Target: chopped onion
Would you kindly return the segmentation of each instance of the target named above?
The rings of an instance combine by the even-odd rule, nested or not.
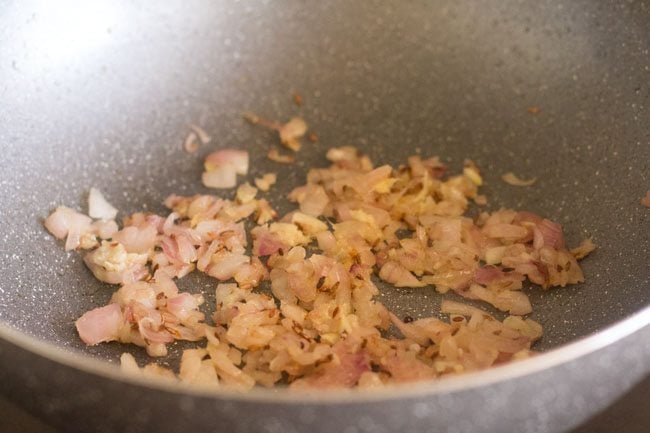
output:
[[[455,314],[464,316],[469,317],[476,315],[482,315],[491,317],[488,313],[482,310],[472,306],[458,302],[444,299],[446,300],[442,301],[440,309],[442,313],[449,314]]]
[[[138,329],[143,338],[148,342],[155,343],[170,343],[174,341],[173,336],[166,330],[159,327],[155,320],[149,317],[145,317],[138,321]]]
[[[275,162],[286,164],[294,163],[295,159],[292,155],[286,155],[280,154],[279,150],[276,148],[270,148],[267,154],[267,158]]]
[[[81,233],[89,227],[92,221],[90,218],[71,209],[63,206],[56,209],[45,221],[44,226],[58,239],[62,239],[66,237],[70,231]]]
[[[503,271],[497,267],[491,266],[485,266],[477,269],[474,276],[474,280],[479,284],[486,285],[490,284],[493,280],[497,279],[503,276]]]
[[[483,233],[487,236],[491,238],[498,238],[511,239],[513,240],[525,238],[528,234],[528,230],[524,227],[516,225],[510,224],[496,223],[498,224],[494,224],[486,225],[483,230]]]
[[[199,126],[193,124],[189,126],[193,131],[198,137],[198,138],[203,145],[207,144],[211,141],[211,137],[210,136],[204,129]]]
[[[500,310],[509,312],[516,315],[524,315],[532,312],[532,307],[529,299],[523,292],[507,290],[497,291],[488,289],[477,284],[474,284],[470,286],[469,292],[472,296],[489,303]]]
[[[525,180],[518,177],[512,172],[508,172],[502,175],[502,180],[507,183],[514,186],[530,186],[534,184],[537,180],[537,178],[533,178]]]
[[[290,199],[297,201],[300,205],[300,210],[304,213],[316,217],[322,215],[330,202],[330,200],[324,188],[318,185],[295,189],[290,195]]]
[[[537,226],[543,238],[545,245],[555,248],[563,248],[565,243],[564,238],[562,227],[560,224],[554,222],[547,219],[543,219]]]
[[[646,194],[641,200],[641,204],[646,207],[650,208],[650,191],[649,189],[646,193]]]
[[[291,222],[298,226],[305,234],[310,235],[314,235],[320,232],[327,230],[327,225],[318,219],[312,216],[298,212],[294,212],[291,219]]]
[[[92,232],[92,219],[87,216],[73,210],[64,206],[60,206],[45,220],[44,224],[47,230],[51,233],[58,239],[62,239],[66,238],[65,249],[68,250],[76,249],[81,245],[82,237]]]
[[[213,256],[211,263],[206,272],[211,276],[221,281],[227,280],[233,277],[237,271],[242,265],[250,263],[250,257],[240,254],[225,253],[223,254]]]
[[[104,342],[112,341],[117,339],[119,331],[124,322],[121,307],[117,304],[109,304],[109,305],[91,310],[82,315],[75,323],[78,332],[81,339],[88,345],[95,345]]]
[[[266,192],[276,183],[277,177],[275,173],[266,173],[261,177],[254,180],[256,186],[262,191]]]
[[[204,164],[206,172],[211,172],[212,170],[227,166],[232,166],[236,174],[245,175],[248,173],[249,165],[249,155],[247,151],[232,149],[221,149],[207,156]]]
[[[109,239],[113,237],[118,231],[118,227],[117,223],[113,220],[97,220],[92,225],[93,232],[94,231],[100,239]]]
[[[233,165],[228,164],[213,168],[211,171],[207,171],[202,174],[202,181],[205,186],[211,188],[226,189],[235,187],[237,183],[236,170]]]
[[[584,239],[579,246],[570,250],[571,254],[577,259],[579,260],[585,257],[589,254],[596,249],[596,246],[591,239]]]
[[[123,372],[130,374],[136,374],[138,375],[142,373],[134,357],[130,354],[125,352],[121,354],[120,359],[120,367]]]
[[[507,248],[506,246],[499,246],[495,247],[488,248],[485,252],[485,261],[487,265],[495,265],[500,263],[502,259],[506,252]]]
[[[97,219],[110,220],[115,219],[118,211],[107,201],[99,190],[94,187],[90,189],[88,201],[89,207],[89,217]]]
[[[267,199],[257,199],[258,190],[268,191],[278,178],[271,172],[255,179],[255,187],[244,181],[231,199],[214,195],[170,196],[164,202],[170,210],[166,216],[140,212],[125,218],[121,231],[114,220],[116,212],[94,187],[88,199],[92,218],[60,206],[45,221],[46,228],[59,239],[66,239],[66,248],[92,249],[83,260],[98,280],[120,285],[107,306],[86,312],[76,323],[79,335],[86,344],[116,341],[142,346],[150,356],[165,356],[173,340],[201,341],[197,347],[183,351],[179,375],[152,363],[141,369],[130,355],[121,356],[124,371],[166,377],[193,385],[247,390],[255,385],[272,386],[285,377],[291,378],[291,387],[364,387],[427,379],[485,368],[531,355],[531,344],[543,335],[540,324],[518,316],[532,312],[530,300],[522,289],[525,279],[545,289],[579,283],[585,278],[577,261],[595,248],[589,239],[573,250],[566,249],[562,225],[532,213],[503,209],[471,216],[467,212],[471,202],[486,203],[479,191],[484,179],[475,163],[466,159],[462,174],[446,177],[446,166],[436,157],[411,156],[405,166],[376,165],[352,146],[328,150],[329,167],[309,169],[306,183],[288,194],[296,209],[279,217]],[[502,321],[472,306],[443,299],[441,309],[451,317],[398,318],[380,303],[378,278],[395,287],[421,287],[432,284],[439,293],[454,292],[477,303],[486,303],[511,315]],[[203,183],[212,188],[234,188],[238,177],[248,172],[249,152],[223,148],[206,157]],[[197,269],[220,282],[216,290],[216,304],[210,325],[200,308],[205,297],[180,291],[175,281]],[[248,120],[278,131],[283,145],[296,151],[308,126],[297,117],[282,125],[251,115]],[[211,139],[203,129],[191,124],[189,151]],[[292,155],[281,155],[275,147],[268,156],[282,162],[294,161]],[[390,326],[397,326],[403,338],[389,337]],[[270,292],[254,289],[269,279]]]
[[[254,187],[247,182],[238,187],[236,194],[236,198],[238,202],[243,204],[251,202],[254,200],[257,193],[257,188]]]
[[[397,287],[420,287],[426,285],[421,282],[412,274],[398,263],[391,261],[387,261],[381,268],[379,272],[379,277],[385,281],[394,285]]]
[[[261,257],[273,254],[283,249],[287,246],[279,239],[277,235],[273,234],[265,227],[259,227],[251,231],[254,238],[253,253],[256,255]]]
[[[199,145],[197,142],[197,134],[194,132],[190,132],[185,139],[183,146],[186,152],[190,153],[194,153],[198,151],[199,147]]]
[[[176,316],[176,317],[182,321],[187,319],[192,313],[194,311],[199,307],[201,299],[194,296],[188,293],[182,293],[177,296],[169,299],[168,298],[166,306],[169,312]]]
[[[294,117],[280,128],[279,133],[282,144],[286,147],[294,151],[300,150],[301,144],[299,140],[307,131],[308,127],[306,123],[302,118]]]
[[[143,227],[128,226],[113,235],[113,240],[123,245],[127,252],[141,254],[146,252],[155,246],[158,235],[157,229],[151,225],[146,225]]]
[[[139,254],[127,253],[126,249],[119,243],[110,243],[104,242],[100,247],[87,254],[84,258],[84,262],[93,273],[97,279],[112,284],[124,284],[139,280],[148,274],[144,266],[148,259],[147,254]]]

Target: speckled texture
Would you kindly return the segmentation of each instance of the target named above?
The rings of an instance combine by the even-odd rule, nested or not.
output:
[[[533,210],[564,223],[570,242],[592,235],[600,249],[583,263],[588,283],[542,294],[538,288],[529,289],[536,313],[533,315],[545,325],[546,335],[538,348],[545,349],[596,332],[649,304],[650,212],[638,204],[650,185],[650,6],[644,1],[606,5],[587,1],[491,2],[165,2],[165,5],[115,3],[80,9],[65,23],[52,17],[46,6],[8,4],[0,18],[0,319],[16,329],[71,349],[83,349],[74,332],[73,322],[84,311],[110,298],[110,288],[94,281],[76,253],[69,254],[42,229],[41,221],[55,205],[66,204],[84,210],[86,189],[96,185],[125,214],[145,207],[157,212],[168,193],[205,192],[199,182],[201,156],[219,146],[247,147],[253,155],[251,177],[269,171],[281,173],[273,198],[281,210],[289,207],[280,197],[303,178],[308,166],[324,163],[323,151],[333,145],[353,144],[368,152],[375,161],[398,164],[419,148],[424,155],[439,155],[458,171],[465,157],[473,158],[484,169],[490,208],[505,206]],[[320,137],[320,143],[306,145],[297,167],[267,163],[264,156],[274,136],[241,120],[240,111],[253,110],[269,118],[286,119],[300,112]],[[386,290],[381,298],[391,309],[416,316],[435,313],[441,298],[433,290]],[[200,124],[216,138],[211,145],[193,157],[180,150],[189,122]],[[500,181],[500,174],[509,171],[540,179],[533,188],[514,188]],[[100,22],[87,37],[72,38],[75,22],[84,22],[83,12]],[[114,360],[122,349],[118,344],[83,351]],[[212,289],[213,283],[198,279],[182,283],[192,290]],[[60,26],[71,40],[58,43],[51,29]],[[300,110],[291,102],[290,93],[299,90],[305,105]],[[531,105],[541,109],[536,115],[526,111]]]

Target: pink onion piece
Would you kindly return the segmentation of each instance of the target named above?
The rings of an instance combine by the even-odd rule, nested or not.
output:
[[[205,162],[205,167],[208,172],[215,168],[227,166],[232,166],[236,174],[245,175],[248,173],[249,165],[249,153],[246,151],[235,149],[221,149],[207,156]]]
[[[252,233],[254,238],[253,249],[253,254],[261,257],[273,254],[282,249],[286,249],[286,245],[273,234],[270,233],[266,227],[260,227],[253,230]]]
[[[190,239],[186,236],[176,236],[176,240],[178,247],[178,251],[179,257],[181,262],[188,264],[196,261],[197,257],[196,249],[194,247]]]
[[[561,225],[547,219],[543,219],[537,226],[541,233],[544,239],[544,245],[552,247],[557,249],[564,248],[565,244],[563,232]]]
[[[118,291],[113,294],[111,301],[125,307],[129,305],[133,302],[136,302],[145,308],[155,309],[156,305],[156,292],[150,284],[146,282],[136,282],[123,285]]]
[[[167,300],[167,310],[172,314],[182,321],[186,320],[198,307],[200,304],[200,299],[188,293],[182,293],[177,296]]]
[[[236,176],[236,168],[232,165],[228,164],[216,167],[210,171],[207,171],[202,174],[202,182],[206,187],[220,189],[226,189],[235,187],[237,183]]]
[[[122,244],[128,253],[136,253],[140,254],[148,251],[155,246],[157,238],[157,230],[155,226],[150,225],[146,225],[143,227],[138,227],[130,226],[126,227],[114,235],[113,240]]]
[[[149,317],[144,318],[139,320],[138,323],[138,329],[143,338],[148,342],[155,343],[170,343],[174,341],[174,337],[170,333],[164,329],[153,329],[159,327],[155,320]]]
[[[490,284],[494,280],[499,278],[503,276],[503,272],[500,268],[493,266],[484,266],[476,270],[474,276],[474,281],[479,284],[486,285]]]
[[[119,331],[124,322],[120,305],[113,303],[106,306],[97,308],[89,311],[82,315],[75,323],[78,332],[81,339],[88,345],[95,345],[104,342],[112,341],[117,339]]]
[[[45,220],[44,224],[47,230],[51,233],[58,239],[63,239],[67,237],[66,242],[65,249],[68,250],[76,249],[79,245],[81,236],[84,234],[92,231],[91,225],[92,219],[85,215],[64,206],[60,206]]]
[[[334,351],[336,355],[336,360],[322,364],[313,376],[298,380],[291,385],[296,388],[304,387],[317,388],[349,387],[357,383],[362,374],[371,370],[369,357],[364,351],[353,351],[346,342],[336,344]]]
[[[205,171],[202,176],[203,183],[206,187],[221,189],[232,188],[237,185],[236,178],[237,174],[243,175],[247,174],[249,166],[249,154],[245,151],[234,149],[221,149],[209,155],[205,161]]]

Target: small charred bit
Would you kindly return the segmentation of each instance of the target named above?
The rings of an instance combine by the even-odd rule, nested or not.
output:
[[[294,92],[292,95],[292,99],[295,105],[299,107],[301,107],[303,103],[303,98],[301,94],[297,92]]]

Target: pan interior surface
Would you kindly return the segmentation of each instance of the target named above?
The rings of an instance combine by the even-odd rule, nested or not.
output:
[[[650,212],[638,203],[650,185],[648,11],[636,3],[587,7],[589,2],[522,4],[508,1],[487,5],[469,1],[411,2],[400,4],[334,1],[306,6],[297,2],[259,5],[214,2],[197,13],[182,2],[157,5],[105,2],[61,17],[45,3],[31,9],[9,6],[0,19],[0,72],[4,109],[0,119],[0,140],[4,154],[0,161],[1,235],[0,319],[15,329],[64,348],[115,361],[124,350],[139,351],[116,343],[84,348],[72,324],[85,310],[106,304],[114,288],[95,281],[77,253],[69,253],[42,228],[42,221],[57,204],[85,210],[85,194],[91,186],[99,187],[123,215],[142,210],[163,213],[162,200],[169,194],[211,193],[199,183],[203,156],[219,147],[247,148],[251,154],[249,180],[271,170],[281,174],[269,198],[281,213],[293,208],[284,197],[293,187],[302,183],[309,167],[325,165],[324,153],[330,146],[355,145],[377,162],[398,165],[419,150],[423,156],[440,156],[456,173],[468,157],[482,167],[489,210],[504,207],[533,211],[563,224],[571,246],[590,236],[599,249],[582,262],[587,283],[542,293],[538,287],[529,287],[535,318],[545,327],[545,336],[536,348],[549,349],[590,334],[637,312],[649,303]],[[279,121],[301,114],[320,138],[318,143],[306,145],[294,166],[284,166],[266,161],[266,150],[276,142],[272,133],[244,123],[240,112],[249,110]],[[431,288],[413,290],[384,287],[381,299],[395,314],[422,317],[437,314],[442,297]],[[199,124],[213,136],[213,142],[192,156],[181,149],[190,124]],[[181,289],[212,294],[217,282],[192,274],[179,282]],[[539,179],[533,187],[517,188],[504,184],[499,177],[508,171]],[[293,91],[301,93],[305,104],[297,108],[290,98]]]

